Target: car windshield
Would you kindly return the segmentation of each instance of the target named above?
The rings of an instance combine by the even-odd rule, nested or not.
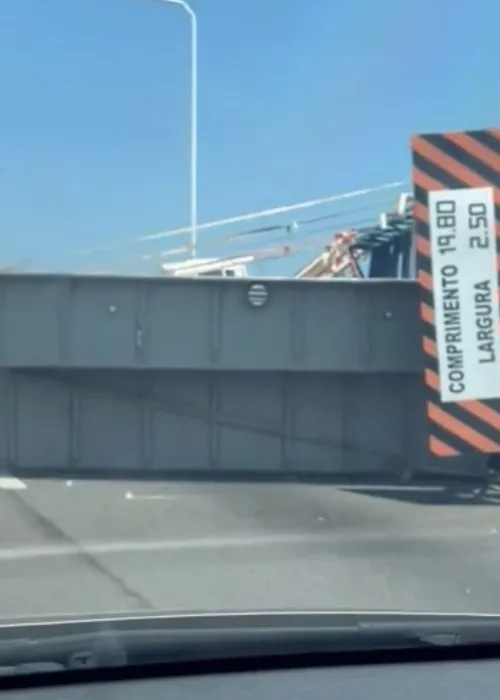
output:
[[[231,0],[1,0],[0,5],[0,214],[0,622],[143,614],[289,611],[499,614],[500,356],[499,296],[500,138],[497,101],[486,78],[496,59],[500,4],[488,2],[480,14],[467,1],[454,8],[424,0],[406,11],[388,0]]]

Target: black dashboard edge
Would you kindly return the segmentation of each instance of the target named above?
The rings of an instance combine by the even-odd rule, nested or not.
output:
[[[42,688],[70,685],[82,685],[144,680],[161,679],[221,674],[229,674],[321,668],[339,668],[343,667],[453,662],[498,660],[500,656],[500,643],[479,644],[447,647],[430,647],[407,649],[383,649],[371,651],[367,650],[325,653],[271,655],[197,661],[175,661],[164,663],[80,669],[71,669],[62,671],[26,673],[7,675],[0,674],[0,692],[14,690]]]

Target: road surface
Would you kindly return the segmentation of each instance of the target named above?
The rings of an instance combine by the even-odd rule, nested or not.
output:
[[[0,617],[140,610],[205,610],[309,608],[385,609],[500,612],[500,511],[494,492],[480,504],[466,490],[455,492],[437,486],[377,488],[271,484],[211,484],[37,481],[0,478]]]

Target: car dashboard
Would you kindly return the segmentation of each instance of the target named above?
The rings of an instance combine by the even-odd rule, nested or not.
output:
[[[91,697],[97,700],[183,700],[248,700],[255,698],[261,700],[331,700],[346,698],[353,700],[400,700],[421,700],[426,697],[447,698],[458,700],[480,697],[484,700],[497,700],[500,680],[500,660],[471,660],[422,663],[384,664],[341,667],[229,673],[122,681],[4,691],[4,697],[12,696],[12,700],[87,700]]]

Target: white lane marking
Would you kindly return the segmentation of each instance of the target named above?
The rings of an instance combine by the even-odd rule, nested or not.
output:
[[[76,545],[57,544],[0,549],[0,560],[8,561],[25,560],[42,558],[79,556],[83,554],[96,556],[135,553],[198,551],[209,550],[225,550],[237,548],[267,548],[276,546],[321,544],[330,545],[363,544],[380,542],[409,543],[418,543],[431,540],[435,542],[451,540],[466,540],[498,536],[497,530],[491,528],[473,529],[468,528],[460,529],[454,528],[446,533],[441,529],[413,529],[407,533],[399,533],[392,535],[388,532],[323,534],[286,533],[270,535],[217,536],[163,541],[146,540],[142,541],[119,541],[88,543],[82,542]]]
[[[176,500],[176,496],[159,494],[139,495],[135,494],[128,490],[125,495],[125,500],[145,500],[149,501],[156,500],[167,501],[171,501]]]
[[[26,484],[22,481],[16,478],[12,477],[0,477],[0,490],[22,490],[27,488]]]

